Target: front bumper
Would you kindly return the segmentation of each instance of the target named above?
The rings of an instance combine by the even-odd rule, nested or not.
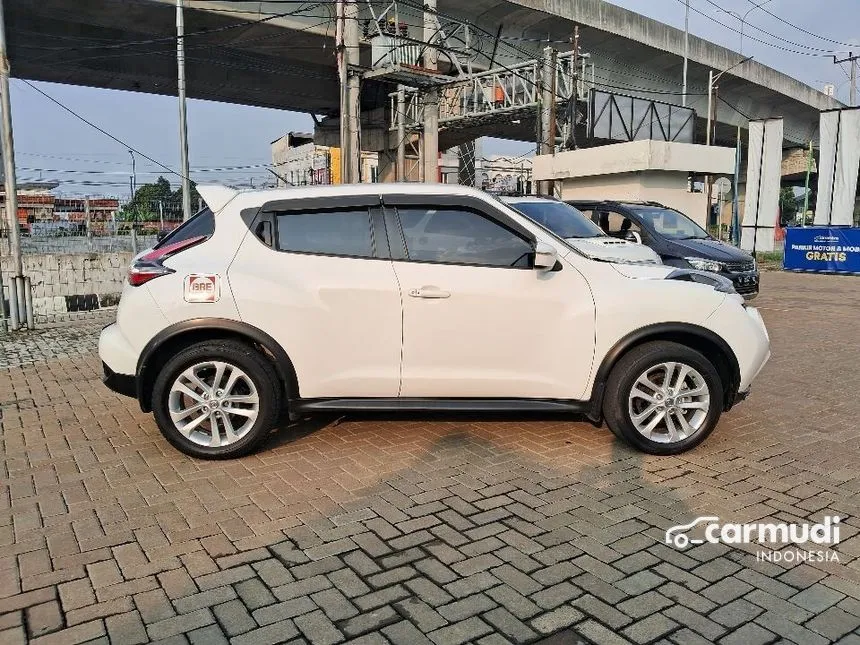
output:
[[[731,280],[736,291],[746,299],[750,300],[756,297],[759,293],[760,275],[758,271],[753,272],[737,273],[722,273],[721,275]]]
[[[122,395],[137,399],[137,388],[136,377],[131,375],[119,374],[115,372],[104,362],[102,362],[103,370],[103,383],[111,390]]]

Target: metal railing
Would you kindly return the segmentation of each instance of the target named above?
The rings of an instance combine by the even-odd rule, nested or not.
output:
[[[537,109],[540,97],[541,64],[538,59],[519,64],[478,73],[441,87],[439,93],[439,124],[454,124],[454,122],[486,117],[495,114],[506,114]],[[556,72],[556,99],[560,104],[570,100],[576,79],[578,96],[585,97],[592,86],[585,73],[588,64],[584,57],[578,74],[573,74],[574,57],[572,51],[557,55]],[[403,118],[407,129],[419,129],[423,122],[423,106],[420,90],[407,88],[402,116],[398,114],[398,92],[389,93],[389,107],[393,116],[390,126],[391,131],[397,130],[399,116]]]

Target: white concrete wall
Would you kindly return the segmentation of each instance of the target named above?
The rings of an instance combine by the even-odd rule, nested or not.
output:
[[[561,182],[562,198],[566,200],[578,199],[655,201],[681,211],[702,226],[706,223],[706,208],[707,198],[705,194],[687,192],[687,174],[679,172],[651,171],[642,171],[600,176],[581,177],[565,179]]]
[[[654,170],[732,175],[735,167],[735,150],[731,148],[649,140],[643,140],[562,152],[555,155],[538,155],[533,158],[533,173],[535,181],[609,175],[639,171]]]
[[[129,252],[119,253],[79,254],[24,254],[23,259],[23,270],[25,275],[30,277],[32,284],[34,311],[38,321],[53,321],[66,319],[80,311],[89,311],[117,305],[133,254]],[[12,273],[11,258],[4,256],[0,265],[4,281],[4,298],[8,301],[8,280]]]

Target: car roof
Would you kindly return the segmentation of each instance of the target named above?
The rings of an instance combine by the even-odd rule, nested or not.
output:
[[[553,198],[529,195],[522,196],[502,196],[498,198],[504,202],[509,204],[520,203],[541,203],[546,202],[555,203],[559,201]]]
[[[568,203],[576,205],[590,205],[597,206],[606,205],[626,207],[626,208],[635,207],[670,208],[667,206],[658,202],[650,201],[626,200],[616,200],[598,199],[594,200],[584,199],[575,199],[573,200],[566,200]]]
[[[266,201],[282,199],[300,199],[318,197],[333,196],[403,194],[456,194],[487,195],[483,192],[473,187],[457,184],[427,183],[394,182],[396,183],[371,183],[323,185],[292,186],[280,188],[254,189],[232,189],[217,185],[198,185],[198,191],[202,194],[209,189],[214,189],[220,192],[229,192],[234,195],[253,196],[259,196],[261,200]]]

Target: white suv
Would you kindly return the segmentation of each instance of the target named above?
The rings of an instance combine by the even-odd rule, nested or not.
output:
[[[419,184],[371,184],[240,192],[214,186],[198,188],[208,207],[133,262],[114,323],[103,330],[99,345],[107,386],[137,398],[143,411],[152,411],[163,434],[177,448],[196,457],[223,458],[247,454],[259,446],[284,412],[294,418],[315,410],[506,410],[581,413],[597,423],[604,418],[616,434],[647,453],[674,454],[696,446],[712,431],[722,413],[743,397],[770,354],[768,336],[761,318],[720,276],[668,267],[610,262],[588,257],[532,220],[489,195],[467,187]]]

